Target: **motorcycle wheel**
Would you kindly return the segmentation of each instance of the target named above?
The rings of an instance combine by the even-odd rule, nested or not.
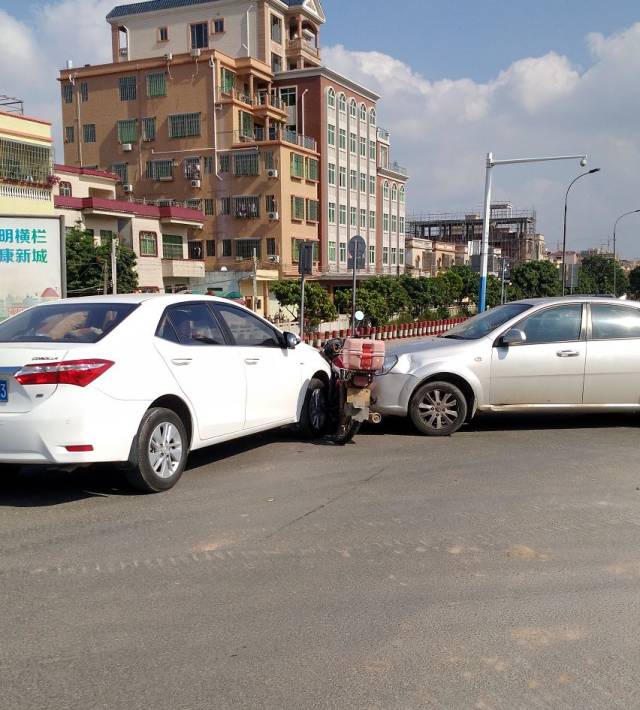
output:
[[[353,419],[349,418],[344,424],[340,425],[337,433],[331,437],[332,441],[339,446],[343,446],[352,441],[355,436],[359,431],[361,427],[361,422],[355,421]]]

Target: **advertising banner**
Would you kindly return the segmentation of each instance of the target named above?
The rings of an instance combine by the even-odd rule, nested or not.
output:
[[[0,215],[0,321],[5,319],[27,308],[37,304],[58,299],[63,296],[63,256],[61,252],[61,223],[59,217],[16,217]]]

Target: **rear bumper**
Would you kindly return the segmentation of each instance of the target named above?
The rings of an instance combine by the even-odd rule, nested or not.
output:
[[[93,463],[126,461],[129,457],[132,443],[149,403],[114,400],[96,389],[59,386],[55,393],[47,400],[36,406],[31,412],[12,414],[0,412],[0,463],[77,465]],[[94,450],[82,452],[68,452],[67,446],[91,446]]]

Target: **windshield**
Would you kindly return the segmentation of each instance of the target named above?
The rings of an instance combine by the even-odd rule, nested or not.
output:
[[[137,304],[114,303],[71,303],[67,302],[48,305],[41,305],[20,313],[0,324],[0,343],[21,342],[47,342],[60,343],[67,342],[96,343],[115,328],[132,312],[137,308]]]
[[[506,304],[495,308],[478,315],[453,328],[441,337],[446,338],[465,340],[474,340],[484,337],[513,318],[530,309],[533,305],[517,303],[519,304]]]

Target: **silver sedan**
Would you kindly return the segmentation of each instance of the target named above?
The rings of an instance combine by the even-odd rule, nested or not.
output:
[[[409,416],[420,433],[435,436],[451,435],[478,412],[567,411],[640,411],[640,303],[595,297],[569,297],[550,299],[535,299],[505,304],[472,318],[443,335],[388,347],[384,373],[374,383],[375,410],[384,415]]]

